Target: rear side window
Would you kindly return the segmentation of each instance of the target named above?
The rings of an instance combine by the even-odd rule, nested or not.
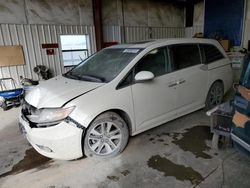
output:
[[[200,46],[202,53],[203,51],[202,55],[203,63],[208,64],[213,62],[224,58],[224,56],[215,46],[207,44],[201,44]]]
[[[173,68],[173,70],[178,70],[193,66],[200,64],[201,64],[201,61],[199,49],[197,44],[179,44],[177,45],[173,45],[169,46],[169,51],[171,60],[171,64]]]

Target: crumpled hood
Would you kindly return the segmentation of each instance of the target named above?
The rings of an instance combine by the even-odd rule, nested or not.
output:
[[[76,80],[66,78],[62,76],[59,76],[52,79],[43,82],[29,92],[25,98],[26,101],[33,106],[37,108],[52,107],[60,107],[67,102],[72,99],[80,95],[95,89],[105,84],[103,83],[88,82]]]

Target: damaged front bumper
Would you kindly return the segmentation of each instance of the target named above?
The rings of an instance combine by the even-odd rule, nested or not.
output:
[[[27,139],[34,148],[41,154],[47,157],[57,159],[66,160],[70,160],[82,157],[83,156],[82,147],[82,137],[84,133],[85,129],[84,127],[69,119],[62,121],[58,124],[53,126],[40,128],[31,126],[29,121],[25,117],[21,112],[19,118],[19,123],[20,129],[25,135]]]

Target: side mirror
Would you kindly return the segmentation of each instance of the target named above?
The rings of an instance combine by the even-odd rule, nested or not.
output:
[[[148,71],[142,71],[138,72],[135,76],[135,80],[136,82],[140,82],[149,81],[154,79],[154,74],[152,72]]]

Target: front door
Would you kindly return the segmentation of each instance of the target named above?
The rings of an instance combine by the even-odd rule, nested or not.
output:
[[[176,100],[176,96],[175,75],[171,71],[171,67],[169,63],[168,53],[165,47],[152,50],[141,59],[137,64],[135,68],[135,74],[141,71],[149,71],[153,73],[155,77],[153,80],[141,83],[136,83],[130,87],[132,87],[132,93],[134,105],[135,118],[136,124],[136,131],[142,131],[156,126],[166,121],[175,117]]]

